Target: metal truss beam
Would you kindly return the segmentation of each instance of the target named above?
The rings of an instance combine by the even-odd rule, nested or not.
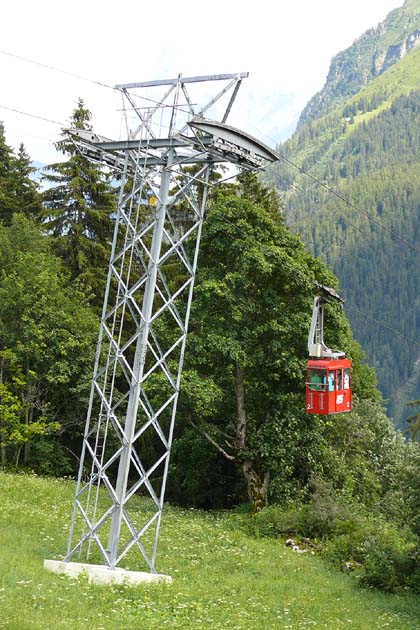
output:
[[[249,73],[245,72],[240,72],[242,73],[228,74],[206,75],[190,77],[183,77],[180,75],[176,78],[172,79],[156,80],[135,83],[121,84],[115,86],[116,89],[123,89],[125,90],[130,89],[143,88],[158,87],[168,85],[175,85],[178,83],[184,84],[235,79],[241,79],[249,77]]]

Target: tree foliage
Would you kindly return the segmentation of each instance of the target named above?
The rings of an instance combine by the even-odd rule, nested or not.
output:
[[[224,462],[221,470],[230,469],[229,477],[241,472],[249,497],[256,510],[266,504],[269,494],[283,496],[293,487],[304,487],[319,461],[323,427],[319,420],[305,414],[303,378],[308,331],[316,281],[332,285],[335,279],[323,264],[306,253],[301,241],[284,226],[272,196],[252,178],[248,177],[238,186],[218,194],[212,205],[204,228],[185,368],[183,396],[180,414],[190,441],[194,442],[196,455],[213,460],[216,451]],[[361,356],[342,313],[332,304],[328,311],[329,342],[356,357],[355,386],[365,398],[378,399],[371,372],[359,364]],[[173,468],[183,477],[187,489],[193,470],[184,475],[182,462],[178,461]],[[367,378],[364,383],[357,382],[363,372]],[[241,484],[236,480],[232,485],[240,492]],[[209,463],[202,461],[203,471]],[[180,436],[186,449],[185,436]],[[211,448],[205,448],[205,439]]]
[[[6,142],[4,125],[0,122],[0,222],[5,225],[9,225],[15,212],[23,212],[26,216],[30,216],[34,217],[38,216],[41,210],[41,199],[37,184],[31,177],[34,169],[31,165],[30,159],[23,144],[21,143],[17,157]]]
[[[58,258],[51,253],[49,239],[41,234],[40,229],[21,215],[15,215],[9,227],[0,226],[0,315],[1,437],[3,465],[9,457],[19,464],[22,444],[26,445],[24,456],[25,463],[30,464],[30,445],[36,436],[55,434],[66,432],[68,438],[73,434],[83,432],[84,414],[95,339],[96,318],[87,304],[87,299],[76,285],[69,286],[69,278]]]
[[[65,156],[66,160],[48,166],[42,179],[51,186],[43,192],[44,214],[44,223],[49,232],[54,238],[54,249],[64,262],[73,279],[78,279],[95,294],[98,304],[102,297],[104,288],[114,225],[112,218],[116,210],[116,195],[111,183],[111,175],[98,165],[94,164],[79,152],[67,133],[63,131],[63,138],[54,145]],[[91,130],[91,114],[84,104],[80,98],[69,122],[74,129]]]

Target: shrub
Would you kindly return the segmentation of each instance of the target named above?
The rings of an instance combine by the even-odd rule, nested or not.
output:
[[[249,522],[249,529],[250,533],[256,536],[271,537],[276,537],[284,535],[303,535],[302,516],[302,506],[290,507],[286,509],[276,506],[269,506],[258,512],[252,516]]]
[[[342,503],[337,502],[333,495],[332,487],[328,483],[314,478],[311,483],[312,494],[310,502],[303,507],[302,514],[302,527],[304,536],[324,539],[330,537],[338,526],[351,518],[350,508]]]
[[[312,487],[313,493],[309,502],[305,504],[294,503],[285,508],[278,506],[271,506],[262,510],[253,517],[250,526],[252,533],[262,536],[298,535],[310,538],[323,539],[327,538],[333,534],[336,528],[343,527],[351,518],[350,511],[348,507],[339,503],[333,498],[330,485],[324,482],[312,481]]]
[[[317,481],[312,483],[312,495],[310,501],[305,504],[296,503],[285,507],[275,506],[267,507],[252,518],[249,526],[251,533],[257,536],[297,536],[322,540],[321,552],[325,557],[341,568],[356,568],[358,578],[363,585],[393,592],[409,588],[420,593],[420,541],[411,530],[386,521],[385,516],[368,514],[365,508],[342,504],[333,497],[330,486],[324,482]]]
[[[416,568],[415,553],[415,548],[397,536],[388,536],[384,538],[375,535],[367,538],[363,544],[363,551],[366,559],[363,565],[363,570],[361,576],[361,581],[366,585],[382,589],[391,592],[395,592],[406,586],[408,586]]]
[[[41,438],[31,446],[31,469],[38,474],[58,477],[69,476],[75,474],[75,466],[74,462],[70,460],[70,451],[66,451],[64,446],[60,443],[56,437],[46,436]]]
[[[362,584],[391,592],[395,592],[408,587],[419,590],[420,584],[420,566],[418,542],[409,531],[398,528],[380,518],[359,517],[348,532],[343,531],[328,541],[324,548],[324,555],[338,566],[353,564],[360,565],[359,577]]]

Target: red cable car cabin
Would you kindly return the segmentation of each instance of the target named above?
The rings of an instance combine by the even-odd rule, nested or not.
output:
[[[314,359],[308,360],[306,367],[306,412],[312,414],[324,414],[324,415],[351,411],[352,407],[351,386],[351,360],[344,358],[334,359],[325,358],[321,359]]]

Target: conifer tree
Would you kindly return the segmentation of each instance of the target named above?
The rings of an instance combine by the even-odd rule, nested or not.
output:
[[[24,213],[26,217],[30,218],[39,219],[42,212],[42,205],[41,196],[39,192],[37,182],[32,179],[32,175],[36,169],[31,164],[31,159],[22,142],[19,148],[17,157],[14,162],[14,185],[17,198],[19,202],[19,210]]]
[[[414,408],[418,407],[416,412],[405,419],[408,426],[407,430],[404,432],[410,434],[413,441],[414,441],[420,438],[420,411],[419,413],[418,408],[420,405],[420,400],[415,400],[407,401],[406,405],[409,407]]]
[[[12,148],[7,145],[5,137],[5,129],[3,123],[0,123],[0,222],[4,225],[10,225],[14,213],[22,212],[29,218],[39,218],[42,207],[40,194],[38,190],[38,183],[31,177],[35,170],[31,165],[31,159],[23,144],[20,145],[17,157],[15,155]]]
[[[52,185],[43,195],[44,207],[44,221],[49,231],[55,239],[55,251],[61,257],[68,268],[73,279],[78,279],[86,286],[92,289],[98,301],[102,296],[108,262],[110,245],[113,229],[112,217],[116,204],[115,193],[111,184],[111,175],[79,153],[68,134],[63,131],[63,138],[54,145],[68,159],[47,166],[43,180]],[[91,130],[91,113],[85,106],[83,100],[79,99],[70,120],[71,127],[79,129]]]
[[[18,211],[19,202],[15,193],[14,180],[15,157],[12,150],[6,143],[4,123],[0,123],[0,221],[4,224],[9,224],[11,220],[13,213]]]

